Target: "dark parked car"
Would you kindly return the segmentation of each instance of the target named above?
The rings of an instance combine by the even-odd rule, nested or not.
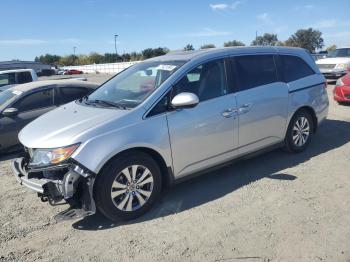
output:
[[[38,81],[15,86],[8,89],[0,93],[0,153],[5,153],[17,150],[19,149],[18,133],[27,124],[41,115],[59,106],[80,98],[96,89],[98,84],[74,80],[49,80],[47,81]]]

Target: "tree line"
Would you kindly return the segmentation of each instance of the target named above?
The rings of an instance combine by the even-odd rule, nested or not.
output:
[[[88,55],[73,55],[61,56],[48,54],[35,57],[35,61],[56,66],[62,66],[94,64],[136,61],[142,60],[166,54],[171,50],[165,47],[159,47],[157,48],[147,48],[140,52],[134,52],[121,54],[109,53],[101,54],[93,52]],[[304,48],[313,53],[318,49],[322,49],[324,46],[324,40],[320,31],[310,28],[306,29],[299,29],[285,41],[279,41],[277,34],[269,33],[265,33],[252,41],[250,45],[253,46],[287,46]],[[245,46],[245,44],[238,40],[233,40],[224,43],[224,47],[239,46]],[[215,48],[214,44],[209,43],[201,45],[200,49]],[[188,44],[182,50],[188,51],[195,50],[192,44]],[[327,50],[332,50],[337,47],[333,45],[327,48]]]

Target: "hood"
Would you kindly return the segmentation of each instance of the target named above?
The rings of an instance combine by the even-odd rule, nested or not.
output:
[[[333,58],[329,58],[321,59],[316,61],[316,64],[337,64],[346,63],[350,63],[350,58],[342,57],[337,57]]]
[[[121,110],[113,108],[103,108],[80,105],[75,102],[68,103],[70,104],[62,106],[43,115],[24,127],[19,134],[19,141],[25,146],[29,148],[54,148],[73,144],[79,142],[85,142],[83,141],[79,141],[79,137],[85,132],[91,129],[121,117],[129,112],[129,110]]]

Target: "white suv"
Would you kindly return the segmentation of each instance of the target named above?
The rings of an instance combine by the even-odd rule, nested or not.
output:
[[[36,72],[32,69],[13,69],[15,70],[10,70],[0,71],[0,92],[5,90],[13,86],[18,84],[22,84],[30,82],[37,81],[38,79]]]
[[[322,74],[327,78],[338,78],[346,74],[350,71],[350,47],[343,47],[330,52],[330,54],[324,59],[317,60],[316,63],[318,66]]]

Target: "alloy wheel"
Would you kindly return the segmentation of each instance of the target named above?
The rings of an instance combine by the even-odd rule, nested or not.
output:
[[[133,165],[127,167],[120,172],[118,174],[113,182],[111,189],[111,196],[113,203],[119,210],[124,211],[134,211],[140,208],[146,204],[151,195],[153,190],[154,182],[153,176],[149,169],[141,165]]]
[[[292,133],[293,142],[296,146],[301,147],[307,142],[310,135],[310,124],[307,118],[303,116],[299,118],[298,118],[294,125]]]

